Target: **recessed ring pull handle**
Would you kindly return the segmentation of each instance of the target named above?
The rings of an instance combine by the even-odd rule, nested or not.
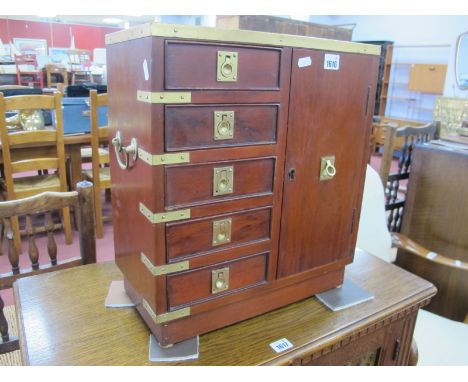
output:
[[[325,170],[326,172],[329,177],[334,177],[336,174],[336,169],[330,160],[326,160],[326,165]]]
[[[320,180],[326,180],[331,179],[335,176],[337,171],[335,165],[335,157],[333,156],[326,156],[321,158],[320,171]]]
[[[126,146],[122,146],[122,141],[120,131],[118,131],[113,139],[112,138],[112,143],[114,147],[116,158],[120,168],[124,170],[132,168],[137,158],[138,146],[136,138],[132,138],[130,145]]]

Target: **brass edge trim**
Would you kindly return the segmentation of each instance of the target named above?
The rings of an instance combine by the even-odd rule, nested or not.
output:
[[[175,311],[170,312],[157,315],[156,314],[146,300],[142,298],[142,306],[148,313],[156,324],[159,324],[177,319],[185,317],[190,316],[191,312],[190,307],[183,308]]]
[[[154,276],[164,275],[168,274],[182,271],[190,269],[189,261],[183,261],[175,263],[162,265],[158,266],[153,265],[143,252],[140,257],[142,262],[149,270],[152,274]]]
[[[170,154],[154,155],[149,153],[142,148],[138,148],[138,157],[148,164],[153,166],[160,165],[164,165],[186,163],[190,163],[190,153],[188,152],[168,153]]]
[[[172,104],[191,103],[191,92],[177,92],[179,91],[171,92],[152,92],[137,90],[137,100],[143,102],[157,104]]]
[[[106,44],[108,45],[144,37],[152,36],[184,38],[238,43],[259,44],[277,46],[285,46],[301,48],[309,48],[321,50],[376,55],[380,55],[381,47],[376,45],[304,36],[244,30],[233,30],[218,28],[157,23],[151,23],[139,27],[113,33],[106,36]]]
[[[184,209],[180,210],[170,211],[159,213],[154,213],[150,210],[142,203],[140,201],[139,206],[140,211],[151,223],[155,224],[181,220],[188,219],[191,217],[191,209]]]

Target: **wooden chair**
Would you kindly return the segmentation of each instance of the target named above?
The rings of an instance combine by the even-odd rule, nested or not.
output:
[[[389,124],[387,128],[384,149],[379,173],[385,188],[385,192],[386,200],[385,204],[388,217],[388,227],[390,231],[395,232],[400,231],[405,201],[405,186],[410,175],[412,152],[415,144],[427,142],[438,137],[440,126],[440,122],[433,122],[419,127],[411,126],[403,126],[399,127],[395,124]],[[396,172],[391,172],[391,166],[394,155],[395,140],[401,138],[404,140],[401,148]]]
[[[15,55],[15,60],[17,76],[17,85],[25,85],[32,86],[39,85],[40,89],[44,87],[42,71],[37,68],[37,60],[36,55],[28,54],[23,55]]]
[[[91,55],[90,51],[86,50],[76,49],[69,49],[68,52],[68,56],[70,71],[72,76],[71,79],[71,85],[75,85],[76,83],[89,82],[93,82],[92,74],[90,70],[91,62]]]
[[[2,153],[5,177],[3,187],[4,197],[9,200],[27,197],[47,191],[67,191],[67,177],[65,167],[65,157],[63,136],[61,94],[57,92],[54,96],[38,95],[3,97],[0,93],[0,136],[2,144]],[[56,115],[55,129],[27,131],[8,132],[5,120],[7,110],[46,109],[54,110]],[[67,244],[71,243],[72,239],[69,208],[63,208],[63,223],[65,231]],[[21,252],[21,244],[18,219],[14,219],[13,228],[18,252]],[[33,171],[40,171],[43,175],[28,175]],[[55,170],[51,175],[43,172],[47,169]]]
[[[46,64],[46,72],[47,88],[58,87],[59,84],[63,84],[64,87],[68,86],[68,74],[67,70],[65,66],[60,64]],[[53,81],[54,76],[58,80]],[[60,77],[62,78],[62,81],[59,81]]]
[[[92,170],[84,170],[84,176],[94,183],[94,194],[97,238],[103,238],[103,218],[101,200],[101,190],[110,190],[111,186],[110,170],[109,165],[109,153],[107,149],[103,149],[100,144],[100,140],[109,136],[108,126],[103,126],[99,127],[98,122],[98,107],[107,106],[107,93],[102,94],[98,94],[96,90],[90,90],[90,109],[91,133]]]
[[[366,176],[356,246],[387,262],[393,262],[407,269],[406,265],[416,261],[421,265],[416,269],[412,267],[412,272],[430,281],[440,290],[444,289],[451,284],[451,278],[440,279],[436,276],[438,272],[434,269],[444,267],[448,273],[455,272],[460,272],[465,275],[464,279],[468,281],[468,263],[452,259],[440,254],[435,254],[402,234],[394,232],[389,232],[386,221],[384,190],[379,176],[375,170],[367,166]],[[456,364],[464,361],[468,365],[468,325],[457,322],[421,309],[416,323],[415,336],[420,359],[419,364]],[[452,287],[452,292],[464,300],[468,299],[468,290],[466,283],[457,285],[458,291]],[[417,361],[417,353],[414,357]]]
[[[77,191],[67,192],[47,192],[21,199],[0,202],[0,220],[4,225],[8,242],[8,255],[11,271],[0,275],[0,289],[10,288],[17,279],[24,277],[96,262],[96,249],[94,225],[93,196],[92,183],[84,181],[77,184]],[[78,232],[80,245],[80,256],[59,260],[57,254],[57,246],[54,235],[53,211],[60,210],[71,207],[75,208],[79,218]],[[18,254],[14,242],[13,219],[18,216],[26,216],[29,244],[29,259],[32,266],[21,268]],[[20,349],[18,339],[9,335],[8,324],[3,310],[4,303],[0,295],[0,332],[2,340],[0,344],[0,354]],[[40,256],[36,238],[36,233],[33,223],[43,221],[47,238],[42,241],[47,249],[47,254]]]

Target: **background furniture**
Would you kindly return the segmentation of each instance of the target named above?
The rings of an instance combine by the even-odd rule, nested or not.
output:
[[[42,70],[38,69],[37,60],[36,55],[32,54],[25,54],[21,55],[15,55],[15,60],[17,75],[17,85],[37,86],[43,89],[44,85],[43,80]]]
[[[58,64],[49,64],[51,63],[45,65],[46,72],[47,88],[57,87],[58,84],[63,84],[64,87],[68,86],[68,74],[67,69],[64,65]]]
[[[90,68],[91,64],[91,52],[87,50],[79,49],[70,49],[67,51],[69,62],[69,69],[71,73],[71,85],[84,82],[93,82],[93,80]]]
[[[388,226],[390,231],[395,232],[399,232],[401,227],[401,220],[403,215],[406,196],[406,183],[410,176],[413,149],[416,144],[427,142],[438,136],[440,123],[434,122],[419,127],[407,126],[397,127],[393,125],[387,127],[387,133],[385,141],[384,151],[382,156],[381,167],[379,173],[385,188],[385,194],[386,198],[385,202],[386,210],[388,214]],[[398,167],[395,172],[391,170],[391,165],[394,153],[394,141],[399,138],[404,140],[399,152]]]
[[[111,154],[112,199],[116,262],[126,276],[126,291],[134,301],[146,300],[137,309],[161,343],[165,345],[257,315],[341,284],[345,265],[352,261],[356,233],[354,223],[359,211],[368,146],[376,77],[380,48],[370,45],[325,41],[309,37],[236,31],[225,32],[225,41],[220,41],[215,29],[181,26],[176,29],[185,37],[179,39],[160,24],[153,23],[150,38],[134,38],[137,34],[131,29],[107,36],[109,87],[110,136],[115,144]],[[145,71],[132,70],[131,61],[144,62],[150,56],[153,69],[145,92],[140,86],[145,80]],[[138,142],[138,159],[133,163],[130,157],[132,138]],[[340,68],[334,57],[328,56],[330,50],[339,54]],[[325,70],[323,65],[308,64],[322,62],[334,69]],[[126,159],[134,168],[126,170]],[[329,93],[331,88],[340,88],[339,92]],[[334,125],[333,134],[326,133]]]
[[[409,362],[412,333],[418,309],[426,304],[435,292],[435,288],[429,283],[411,274],[366,253],[357,252],[354,263],[347,267],[346,274],[351,280],[375,295],[375,299],[341,311],[333,312],[324,307],[316,298],[312,297],[265,314],[200,336],[199,359],[184,362],[160,363],[148,361],[148,339],[150,332],[134,308],[105,308],[104,303],[111,281],[122,279],[122,275],[114,263],[100,263],[59,272],[45,284],[44,276],[22,279],[15,283],[14,288],[23,357],[26,365],[248,365],[331,364],[335,365],[358,364],[402,365]],[[293,348],[276,354],[268,344],[285,337],[293,344]],[[41,322],[41,333],[33,322]],[[69,291],[66,295],[62,293],[63,289]],[[42,341],[45,335],[49,341]]]
[[[404,126],[421,126],[425,124],[419,121],[406,120],[395,118],[386,117],[382,116],[374,116],[372,128],[372,135],[375,142],[375,149],[381,151],[383,150],[379,150],[384,147],[385,143],[385,138],[387,134],[387,127],[394,125],[397,127]],[[397,150],[401,149],[403,142],[403,138],[399,138],[394,140],[394,149]],[[374,151],[371,153],[375,153],[375,150]]]
[[[84,171],[86,178],[93,182],[94,186],[95,213],[96,219],[96,234],[98,238],[103,237],[103,221],[101,197],[102,197],[102,190],[110,190],[111,186],[110,170],[109,165],[109,154],[108,149],[101,148],[103,140],[108,140],[109,134],[109,130],[107,126],[99,126],[98,121],[98,108],[108,105],[107,97],[107,93],[102,94],[98,94],[96,90],[90,90],[90,110],[91,134],[92,169]]]
[[[24,277],[96,262],[96,250],[95,243],[92,184],[88,182],[78,183],[77,191],[64,193],[53,193],[49,192],[27,198],[8,201],[0,203],[0,220],[5,224],[4,229],[9,242],[9,252],[8,256],[11,266],[11,272],[0,275],[0,289],[12,288],[14,282]],[[62,256],[60,262],[57,257],[57,246],[53,235],[54,225],[52,211],[73,207],[78,214],[79,218],[80,257],[70,258],[69,254],[65,254],[65,261]],[[30,268],[20,265],[20,260],[13,241],[13,236],[11,218],[18,215],[26,217],[28,238],[29,236],[29,252]],[[0,296],[0,332],[2,339],[0,346],[0,354],[16,350],[19,348],[18,340],[9,337],[8,326],[3,310],[3,301]],[[47,235],[47,241],[42,238],[36,240],[35,235],[37,231],[34,225],[39,219],[38,213],[42,217]],[[40,256],[47,247],[48,262],[44,264],[45,255]],[[65,295],[63,287],[57,286],[59,292]],[[41,243],[43,248],[38,249]]]
[[[401,232],[415,241],[434,252],[435,267],[428,267],[424,259],[416,258],[407,259],[398,257],[398,264],[416,274],[433,281],[438,289],[438,293],[432,304],[426,309],[438,314],[457,321],[463,321],[468,313],[468,279],[466,271],[468,260],[468,238],[466,224],[468,217],[468,183],[465,174],[468,167],[468,150],[449,148],[434,144],[426,144],[415,148],[413,155],[411,174],[408,186],[407,199]],[[452,262],[438,261],[440,255],[447,257]]]
[[[0,96],[0,129],[5,182],[3,189],[6,193],[5,197],[10,200],[31,196],[46,191],[67,191],[67,180],[63,136],[61,94],[57,92],[53,96],[35,95],[4,97],[2,92]],[[40,109],[55,110],[55,129],[24,130],[9,132],[5,120],[7,111],[18,110],[42,110]],[[42,152],[30,157],[16,157],[16,147],[23,148],[30,146],[41,147],[45,146],[54,147],[53,152],[46,153]],[[72,242],[70,219],[70,212],[68,208],[64,208],[62,216],[67,244]],[[18,220],[13,218],[13,228],[17,250],[21,253],[21,244]],[[42,175],[28,175],[32,171],[40,171]],[[50,174],[42,170],[54,170]]]
[[[352,29],[324,25],[272,16],[260,15],[225,15],[221,16],[217,16],[216,25],[219,28],[259,31],[290,34],[317,37],[339,40],[351,41],[352,37]]]
[[[384,192],[380,177],[373,168],[367,166],[365,185],[356,246],[388,262],[395,262],[397,247],[406,250],[398,252],[398,263],[411,263],[415,260],[419,260],[422,269],[435,269],[442,266],[448,269],[455,267],[455,261],[441,255],[435,256],[429,251],[402,234],[390,233],[387,228],[384,204]],[[416,323],[414,336],[418,351],[418,365],[468,365],[468,325],[456,322],[424,310],[420,310]],[[460,273],[464,267],[465,278],[468,270],[468,263],[458,265]],[[428,280],[435,282],[437,281],[430,272],[426,272],[424,276]]]

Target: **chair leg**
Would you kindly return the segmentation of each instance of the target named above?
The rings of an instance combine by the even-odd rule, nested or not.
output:
[[[101,189],[95,185],[94,187],[94,191],[95,213],[96,235],[97,238],[101,238],[104,236],[103,233],[103,223],[102,212],[101,193]]]
[[[73,239],[72,234],[71,226],[70,211],[69,207],[67,207],[63,209],[62,216],[62,220],[65,233],[65,238],[66,244],[72,244]]]
[[[22,246],[20,228],[19,224],[19,220],[17,216],[15,216],[11,218],[12,231],[13,231],[14,238],[13,238],[17,253],[20,254],[22,253]]]

